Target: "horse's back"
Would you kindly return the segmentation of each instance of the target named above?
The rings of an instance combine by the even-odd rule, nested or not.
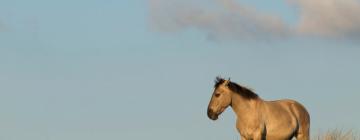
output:
[[[270,107],[272,111],[279,110],[283,111],[286,110],[286,112],[290,113],[290,114],[294,115],[298,118],[306,119],[303,121],[310,121],[309,113],[308,112],[303,105],[298,102],[294,100],[288,99],[282,99],[284,100],[266,101],[265,102],[269,109]]]

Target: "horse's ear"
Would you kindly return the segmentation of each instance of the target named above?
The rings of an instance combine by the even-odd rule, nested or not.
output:
[[[226,86],[228,86],[229,82],[230,84],[230,78],[229,80],[225,80],[223,84]]]

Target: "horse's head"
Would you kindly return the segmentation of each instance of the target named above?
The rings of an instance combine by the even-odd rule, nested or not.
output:
[[[218,116],[231,104],[231,99],[232,97],[230,89],[229,90],[228,85],[230,82],[230,78],[229,80],[225,80],[221,78],[217,77],[215,83],[215,88],[211,98],[210,102],[208,106],[207,114],[209,118],[213,120],[217,120]]]

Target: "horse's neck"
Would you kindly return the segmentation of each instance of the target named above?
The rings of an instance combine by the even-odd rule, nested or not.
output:
[[[238,118],[244,118],[248,116],[250,116],[257,112],[262,101],[260,98],[252,99],[246,99],[240,95],[236,93],[233,93],[232,95],[232,99],[231,106]]]

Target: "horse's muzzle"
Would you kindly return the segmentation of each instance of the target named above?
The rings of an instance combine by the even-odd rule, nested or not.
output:
[[[208,107],[207,113],[208,117],[212,120],[217,120],[218,118],[218,114],[213,111],[209,108]]]

